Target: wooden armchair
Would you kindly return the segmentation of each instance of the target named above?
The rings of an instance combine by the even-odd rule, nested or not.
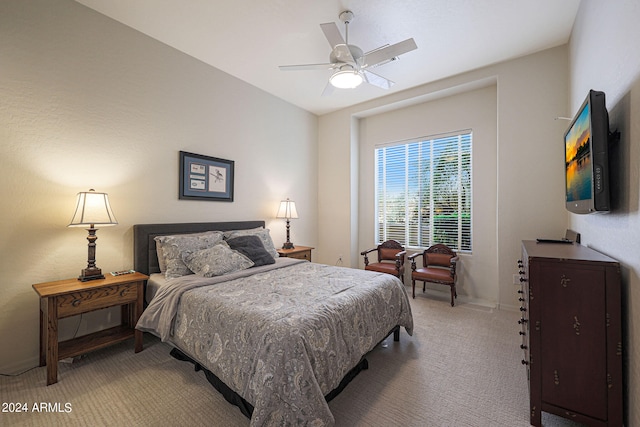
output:
[[[396,240],[388,240],[374,248],[363,251],[360,255],[364,256],[365,270],[375,271],[385,273],[391,274],[399,278],[404,284],[405,258],[406,252],[404,247]],[[377,250],[378,262],[374,263],[369,263],[368,254]]]
[[[454,298],[457,298],[456,285],[456,269],[458,258],[456,253],[444,244],[435,244],[422,252],[410,255],[408,259],[411,260],[413,297],[415,299],[415,284],[416,280],[423,282],[423,293],[426,288],[426,282],[441,284],[450,286],[451,292],[451,306],[454,306]],[[422,268],[417,268],[415,260],[419,257],[423,257]]]

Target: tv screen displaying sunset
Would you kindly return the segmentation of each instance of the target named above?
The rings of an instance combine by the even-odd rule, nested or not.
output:
[[[591,139],[590,122],[590,110],[588,102],[584,107],[567,133],[565,137],[565,144],[566,154],[565,158],[566,186],[566,202],[581,200],[585,200],[591,198],[592,178]]]

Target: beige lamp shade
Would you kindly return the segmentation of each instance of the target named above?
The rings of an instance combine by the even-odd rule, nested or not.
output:
[[[297,210],[296,209],[295,202],[290,200],[288,198],[280,202],[280,205],[276,216],[277,218],[296,219],[298,218]]]
[[[118,224],[110,206],[107,193],[99,193],[92,189],[87,192],[78,192],[75,212],[71,221],[68,227],[105,226],[110,226]]]

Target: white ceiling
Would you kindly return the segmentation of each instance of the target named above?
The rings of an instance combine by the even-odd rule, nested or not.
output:
[[[581,0],[239,0],[233,1],[203,0],[77,0],[76,1],[263,90],[315,114],[322,114],[474,69],[567,43]],[[366,52],[386,44],[392,44],[413,37],[419,49],[400,56],[400,60],[377,67],[375,72],[397,82],[389,91],[365,84],[355,89],[335,90],[331,96],[321,96],[331,71],[280,71],[278,65],[284,65],[328,62],[331,48],[318,24],[335,21],[343,34],[344,28],[337,15],[346,8],[356,15],[349,26],[349,42],[358,46]]]

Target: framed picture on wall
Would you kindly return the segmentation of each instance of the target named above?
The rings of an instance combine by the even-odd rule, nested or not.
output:
[[[179,199],[186,199],[233,202],[234,189],[234,161],[228,160],[197,154],[180,151]]]

